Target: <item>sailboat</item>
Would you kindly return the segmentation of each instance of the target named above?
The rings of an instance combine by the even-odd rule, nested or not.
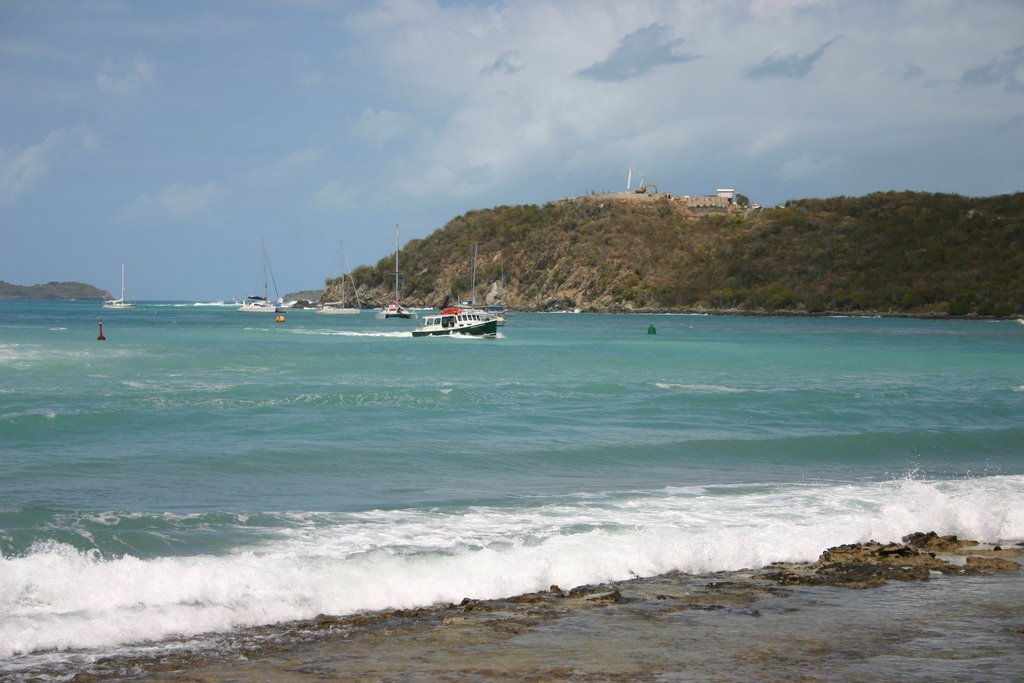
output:
[[[396,245],[395,252],[395,297],[380,311],[376,315],[376,319],[402,318],[406,320],[419,317],[415,312],[409,310],[400,303],[399,274],[399,229],[396,224],[395,233],[395,241]]]
[[[482,308],[476,306],[476,285],[477,253],[478,245],[474,243],[473,248],[471,290],[470,299],[461,301],[459,305],[463,311],[470,311],[480,314],[481,318],[487,320],[495,320],[498,326],[504,326],[506,321],[504,315],[504,306],[486,306]]]
[[[125,271],[124,264],[122,264],[121,273],[121,297],[118,299],[109,299],[104,301],[103,308],[112,309],[124,309],[133,308],[137,305],[134,303],[129,303],[125,301]]]
[[[316,308],[316,313],[342,315],[356,315],[360,313],[358,297],[344,254],[343,242],[340,242],[340,258],[342,270],[341,283],[341,298],[337,301],[323,302]],[[345,289],[346,279],[351,287],[356,307],[351,307],[347,305],[345,294]]]
[[[501,297],[495,302],[484,306],[483,310],[498,317],[500,320],[499,325],[504,325],[505,321],[511,313],[504,303],[504,298],[506,289],[505,285],[504,266],[502,266],[501,272],[500,287]]]
[[[262,253],[262,264],[261,262],[263,292],[263,296],[255,295],[249,296],[246,300],[237,310],[244,312],[260,312],[271,313],[280,312],[279,307],[269,301],[268,296],[268,271],[272,282],[273,277],[264,243],[261,243]],[[275,292],[277,296],[276,281],[274,282]]]

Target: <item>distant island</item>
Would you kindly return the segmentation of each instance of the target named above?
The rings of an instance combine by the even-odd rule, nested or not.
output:
[[[110,292],[86,284],[75,282],[52,282],[27,286],[15,285],[0,280],[0,300],[102,300],[106,298],[112,298]]]
[[[712,312],[749,315],[889,315],[935,317],[1021,317],[1024,310],[1024,193],[982,198],[906,191],[873,193],[867,196],[793,200],[772,208],[750,207],[741,194],[729,199],[680,197],[655,193],[595,194],[538,205],[506,206],[467,212],[427,237],[408,241],[401,250],[401,299],[407,305],[437,308],[472,297],[479,304],[501,303],[521,311],[662,312]],[[351,271],[363,306],[380,306],[394,295],[394,254],[371,266],[362,266]],[[339,296],[340,278],[327,279],[324,299]],[[475,269],[476,292],[470,291]]]

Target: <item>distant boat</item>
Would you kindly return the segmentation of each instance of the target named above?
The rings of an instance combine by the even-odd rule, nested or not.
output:
[[[269,259],[265,248],[265,244],[261,243],[262,257],[261,267],[263,291],[263,296],[255,295],[249,296],[246,300],[237,310],[244,312],[250,312],[273,313],[280,312],[280,307],[270,302],[268,298],[268,272],[273,282],[273,276],[270,268]],[[277,294],[276,282],[274,282],[275,294]]]
[[[496,316],[499,318],[499,326],[504,325],[505,320],[512,314],[504,303],[505,291],[506,293],[504,270],[504,266],[502,266],[500,284],[501,298],[496,302],[492,304],[483,306],[483,310]]]
[[[358,297],[344,254],[343,243],[340,243],[340,257],[342,270],[341,283],[341,297],[338,301],[324,302],[317,307],[316,312],[323,314],[346,315],[356,315],[360,313]],[[351,287],[356,307],[349,307],[345,296],[346,291],[345,289],[346,279]]]
[[[484,313],[475,309],[463,309],[459,307],[450,307],[442,310],[440,314],[427,316],[424,320],[423,326],[412,330],[413,337],[455,335],[481,336],[488,338],[496,338],[498,323],[496,318],[489,317]]]
[[[121,273],[121,297],[118,299],[109,299],[104,301],[103,308],[112,309],[124,309],[133,308],[137,305],[134,303],[125,302],[125,269],[124,264],[122,264]]]
[[[472,312],[480,314],[484,319],[494,319],[498,326],[504,326],[506,321],[505,316],[505,307],[502,305],[486,306],[481,308],[476,306],[476,277],[477,245],[474,243],[473,248],[471,290],[470,299],[461,301],[459,305],[463,312]]]
[[[399,230],[396,224],[395,233],[395,297],[380,311],[376,315],[377,319],[401,318],[406,319],[411,319],[419,317],[414,311],[410,311],[400,303],[399,266]]]

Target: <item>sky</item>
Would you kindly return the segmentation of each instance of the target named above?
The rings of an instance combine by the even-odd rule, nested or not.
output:
[[[467,211],[625,190],[630,170],[672,195],[703,195],[728,187],[767,207],[793,199],[904,190],[988,196],[1024,190],[1024,2],[1017,0],[640,0],[476,1],[400,0],[373,2],[318,0],[0,0],[0,280],[19,285],[76,280],[118,293],[124,263],[129,299],[216,301],[258,294],[264,245],[273,275],[270,296],[316,288],[342,271],[341,248],[350,267],[374,263],[394,252],[396,225],[402,242],[425,237]]]

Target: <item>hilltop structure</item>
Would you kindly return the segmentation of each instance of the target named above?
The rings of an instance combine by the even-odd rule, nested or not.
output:
[[[601,197],[623,202],[666,202],[676,213],[694,215],[721,214],[736,213],[761,208],[756,205],[752,207],[746,205],[745,197],[738,195],[734,188],[718,188],[715,194],[699,195],[678,195],[660,191],[658,185],[645,182],[645,176],[635,168],[629,168],[626,189],[621,192],[605,193],[597,195],[589,195],[588,198]],[[636,188],[632,187],[635,173],[639,178],[639,183]],[[737,201],[740,197],[744,201]]]

